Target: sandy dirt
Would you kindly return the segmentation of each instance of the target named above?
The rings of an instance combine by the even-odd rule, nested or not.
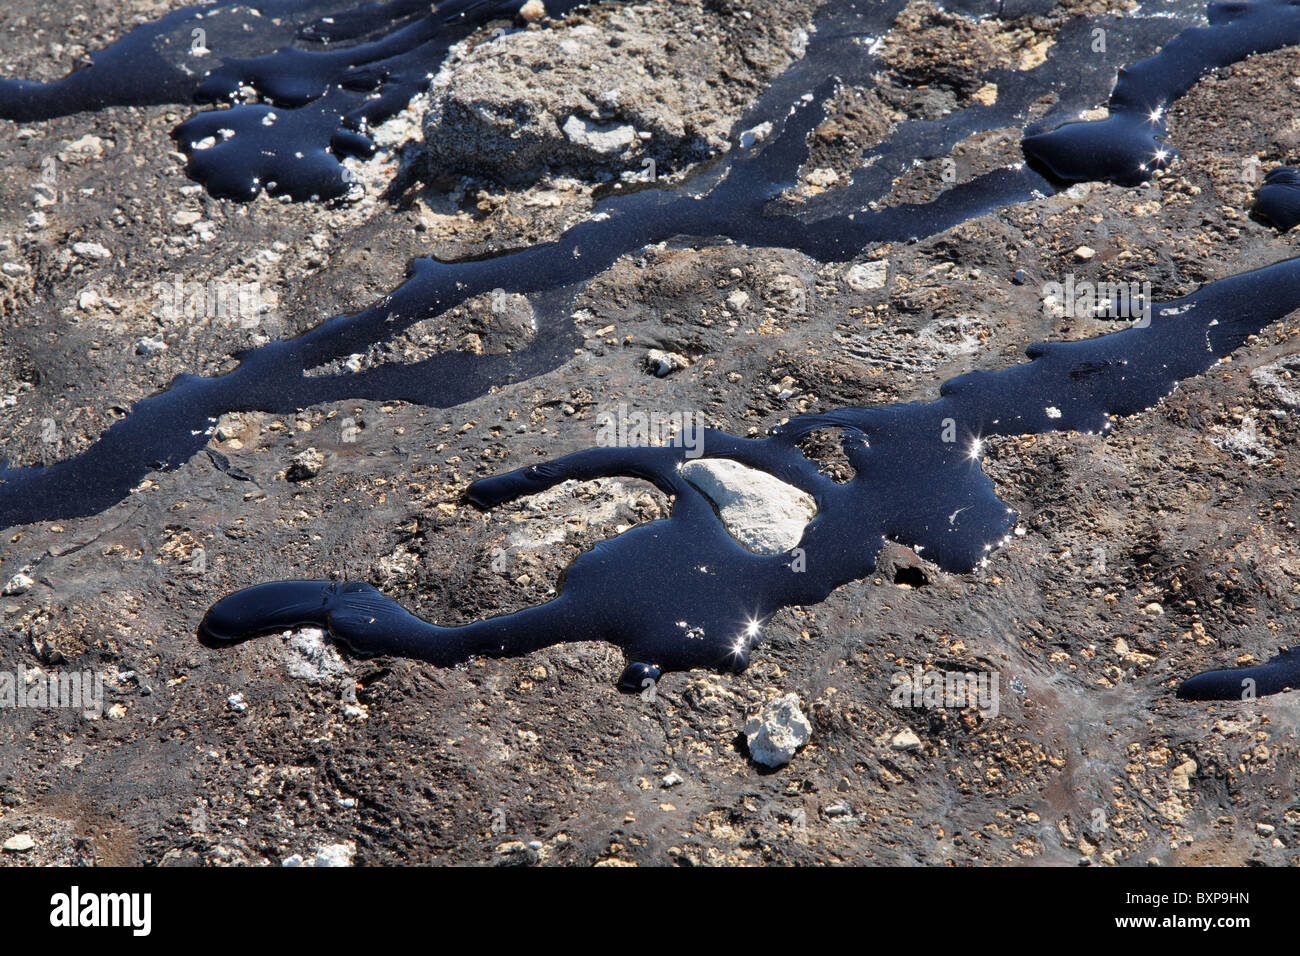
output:
[[[238,480],[203,454],[143,482],[128,499],[97,516],[7,528],[0,544],[0,584],[27,567],[32,589],[0,598],[0,671],[103,673],[103,716],[53,710],[0,710],[0,840],[29,833],[32,849],[0,853],[0,863],[269,864],[351,842],[357,864],[1187,864],[1300,862],[1300,804],[1295,795],[1300,693],[1235,704],[1176,701],[1177,682],[1198,670],[1266,659],[1300,632],[1300,561],[1292,518],[1300,459],[1290,368],[1300,368],[1295,315],[1108,436],[1060,434],[991,441],[984,467],[1020,520],[1015,536],[974,574],[948,575],[899,545],[886,547],[877,575],[773,619],[744,674],[671,673],[648,696],[616,692],[621,652],[594,641],[445,669],[393,658],[362,659],[298,634],[209,648],[195,634],[206,607],[230,590],[281,577],[366,579],[429,620],[455,624],[545,601],[577,553],[670,507],[662,494],[635,480],[588,482],[483,513],[460,498],[469,481],[592,446],[601,414],[630,407],[694,411],[737,435],[756,435],[800,412],[930,398],[954,374],[1016,363],[1030,342],[1103,335],[1114,323],[1045,313],[1042,286],[1055,280],[1149,282],[1158,301],[1294,253],[1294,240],[1249,219],[1251,165],[1295,161],[1299,50],[1255,56],[1205,79],[1173,107],[1169,136],[1182,158],[1146,187],[1088,186],[996,211],[917,243],[872,246],[850,263],[820,263],[794,251],[698,242],[629,254],[588,284],[574,305],[584,344],[563,367],[451,409],[355,402],[222,419],[209,447],[254,480]],[[392,149],[358,168],[366,194],[348,206],[214,201],[186,177],[169,135],[189,106],[113,109],[0,129],[0,260],[0,400],[0,453],[15,465],[68,458],[176,375],[228,372],[238,352],[368,305],[398,284],[412,257],[470,255],[550,239],[588,213],[606,170],[549,164],[509,183],[431,166],[421,142],[424,98],[394,124]],[[800,188],[810,197],[847,175],[899,124],[988,98],[986,71],[1033,68],[1071,15],[1105,13],[1102,3],[974,20],[915,2],[901,11],[873,87],[840,89],[815,134]],[[785,0],[747,8],[728,0],[663,0],[623,17],[615,3],[534,28],[558,39],[520,44],[518,56],[552,54],[576,28],[695,40],[699,51],[662,56],[662,69],[708,74],[679,110],[697,120],[688,135],[645,121],[671,175],[686,175],[799,51],[813,5]],[[0,11],[0,72],[54,78],[91,50],[179,3],[14,3]],[[892,707],[891,678],[914,668],[999,674],[1000,710]],[[748,714],[794,692],[813,726],[810,742],[780,771],[751,761],[741,732]],[[159,305],[176,283],[252,284],[264,309],[251,316],[167,317]],[[512,348],[518,328],[493,331],[491,303],[472,303],[405,347]],[[953,152],[960,180],[1019,158],[1019,127],[973,135]],[[937,159],[901,175],[888,202],[921,202],[949,183]],[[663,378],[647,373],[648,349],[680,353],[690,365]],[[887,262],[883,288],[852,288],[852,265]],[[313,478],[287,480],[292,458],[314,447],[321,461]],[[693,89],[670,74],[645,90]],[[78,255],[74,243],[100,243],[108,257]]]

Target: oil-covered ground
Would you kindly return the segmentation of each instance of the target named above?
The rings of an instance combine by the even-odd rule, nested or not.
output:
[[[877,575],[772,619],[743,674],[670,673],[648,694],[619,694],[620,651],[591,641],[446,669],[395,658],[359,658],[302,632],[214,648],[196,633],[209,604],[237,588],[284,577],[365,579],[432,622],[456,624],[546,601],[577,554],[671,506],[649,483],[611,479],[570,485],[484,513],[461,498],[470,481],[593,446],[606,413],[695,413],[736,435],[757,435],[800,412],[928,399],[954,374],[1015,364],[1031,342],[1102,335],[1116,323],[1044,309],[1044,286],[1055,281],[1148,283],[1158,301],[1294,254],[1294,241],[1248,216],[1263,168],[1297,160],[1300,49],[1254,56],[1204,79],[1171,108],[1169,140],[1181,157],[1142,188],[1092,184],[994,211],[918,242],[873,245],[851,262],[821,263],[793,250],[696,241],[658,245],[624,257],[579,292],[573,315],[585,341],[561,367],[450,409],[356,401],[221,419],[206,453],[147,479],[102,515],[5,528],[0,544],[0,584],[23,572],[31,586],[0,598],[0,670],[25,679],[82,670],[104,675],[103,712],[0,708],[0,844],[0,863],[271,864],[347,844],[357,864],[1297,864],[1300,809],[1295,793],[1300,694],[1212,704],[1176,700],[1178,681],[1200,670],[1266,660],[1300,633],[1300,562],[1291,511],[1300,474],[1300,344],[1294,315],[1107,436],[1060,434],[989,441],[984,466],[1020,520],[1014,536],[973,574],[949,575],[900,545],[886,546]],[[381,156],[355,166],[363,195],[348,204],[215,201],[187,178],[170,133],[191,106],[114,108],[0,129],[0,454],[16,466],[49,463],[83,452],[108,426],[181,373],[215,375],[235,367],[237,351],[299,333],[383,297],[417,256],[470,257],[546,241],[590,213],[598,186],[653,159],[661,176],[683,178],[723,149],[750,103],[806,49],[816,3],[658,0],[602,4],[560,20],[490,25],[455,50],[427,93],[380,132]],[[789,202],[805,202],[846,179],[901,124],[998,99],[988,71],[1039,67],[1073,17],[1132,13],[1100,3],[1007,4],[950,13],[922,1],[900,6],[872,83],[836,92]],[[15,2],[0,10],[0,74],[46,80],[179,2]],[[528,304],[503,294],[472,300],[353,364],[413,360],[439,349],[506,351],[529,337]],[[902,173],[884,203],[914,203],[1020,157],[1021,125],[979,133]],[[998,710],[892,706],[892,678],[915,668],[999,675]],[[742,733],[748,715],[792,692],[812,723],[811,741],[781,770],[755,763]],[[502,144],[501,115],[528,130],[518,151]],[[663,378],[646,358],[653,348],[682,357]],[[603,116],[564,134],[566,113]],[[1057,94],[1047,88],[1028,120],[1045,114]]]

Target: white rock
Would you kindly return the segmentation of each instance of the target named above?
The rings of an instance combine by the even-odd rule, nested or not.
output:
[[[1074,251],[1074,255],[1081,261],[1088,261],[1095,257],[1096,253],[1094,249],[1085,245],[1079,247]]]
[[[336,681],[347,672],[347,666],[335,648],[326,641],[325,631],[311,627],[285,633],[286,644],[284,657],[287,671],[291,677],[318,684],[328,684]]]
[[[656,377],[663,378],[676,371],[689,367],[691,361],[681,354],[673,352],[667,352],[657,349],[651,349],[647,351],[645,360],[647,366]]]
[[[743,290],[736,290],[726,297],[726,304],[730,311],[737,313],[744,310],[748,304],[750,299],[749,294]]]
[[[616,155],[639,142],[635,127],[624,124],[601,124],[582,119],[573,114],[564,123],[562,129],[567,138],[574,143],[605,155]]]
[[[91,134],[87,134],[69,143],[57,154],[61,162],[75,162],[90,159],[100,159],[104,153],[104,141],[100,138]]]
[[[36,844],[32,837],[26,834],[18,834],[6,840],[3,845],[3,849],[8,852],[26,852],[34,848]]]
[[[798,750],[808,742],[811,736],[811,725],[800,709],[800,701],[796,694],[791,693],[771,701],[763,707],[760,713],[749,718],[744,729],[750,754],[756,762],[772,768],[787,765]]]
[[[111,253],[106,247],[99,243],[89,242],[77,242],[72,245],[74,253],[83,258],[88,259],[96,259],[101,260],[111,258]]]
[[[285,473],[286,480],[295,482],[308,480],[318,475],[324,466],[325,462],[324,456],[314,447],[310,447],[305,450],[293,456]]]
[[[149,356],[165,350],[169,347],[161,337],[145,337],[138,341],[135,348],[136,353],[143,356]]]
[[[680,774],[672,772],[662,778],[661,784],[665,788],[670,788],[679,785],[684,782]]]
[[[1271,460],[1274,453],[1259,432],[1258,423],[1253,413],[1248,413],[1238,427],[1231,428],[1215,425],[1211,426],[1209,439],[1212,444],[1235,455],[1251,465],[1255,465]]]
[[[228,706],[235,711],[241,713],[247,710],[249,706],[242,693],[234,693],[228,696],[227,701]]]
[[[330,845],[318,848],[313,865],[319,867],[347,867],[352,866],[356,851],[355,843],[349,842]]]
[[[18,572],[11,577],[3,589],[3,594],[7,596],[24,594],[33,587],[35,582],[29,575],[24,572]]]
[[[703,458],[688,462],[682,467],[681,474],[715,505],[728,532],[748,550],[761,554],[781,554],[789,551],[800,542],[805,525],[816,515],[816,504],[811,496],[765,472],[753,469],[729,459]]]
[[[883,288],[887,282],[888,272],[888,262],[883,260],[856,264],[848,270],[845,276],[846,283],[854,292],[863,292]]]
[[[355,843],[348,842],[321,846],[316,849],[313,856],[305,858],[300,854],[292,854],[281,861],[282,867],[352,867],[356,851]]]
[[[768,300],[774,304],[787,310],[802,313],[807,311],[808,301],[808,291],[806,285],[798,276],[789,274],[782,274],[774,277],[768,285],[766,292]]]
[[[759,142],[763,141],[770,133],[772,129],[772,122],[765,122],[748,130],[742,132],[739,138],[741,148],[747,149]]]
[[[894,736],[891,742],[892,749],[903,751],[912,751],[920,749],[921,742],[918,736],[909,728],[905,728]]]
[[[1300,354],[1291,354],[1276,362],[1256,368],[1251,373],[1252,380],[1260,386],[1271,388],[1281,402],[1293,407],[1300,407],[1300,374]]]

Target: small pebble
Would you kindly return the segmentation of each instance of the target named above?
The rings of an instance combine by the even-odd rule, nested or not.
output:
[[[85,259],[94,260],[102,260],[111,258],[111,252],[102,244],[90,242],[78,242],[73,244],[73,251],[79,256]]]
[[[312,447],[294,456],[285,474],[286,480],[295,482],[302,481],[315,477],[322,470],[324,463],[324,456],[316,449]]]
[[[28,834],[18,834],[6,840],[3,845],[4,851],[18,853],[27,852],[36,846],[35,842]]]
[[[892,749],[903,751],[914,751],[920,749],[921,742],[918,736],[909,728],[905,728],[894,736],[891,742]]]
[[[656,377],[663,378],[690,365],[690,361],[686,357],[674,352],[667,352],[657,349],[652,349],[647,352],[645,359],[646,366]]]
[[[24,594],[34,586],[34,580],[27,574],[23,572],[18,572],[11,577],[3,589],[3,595],[8,596]]]

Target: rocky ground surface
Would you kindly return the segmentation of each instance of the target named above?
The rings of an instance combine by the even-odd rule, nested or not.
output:
[[[428,619],[452,625],[546,600],[577,553],[671,507],[664,495],[635,479],[575,483],[484,513],[460,499],[471,480],[589,447],[617,407],[695,414],[738,435],[758,435],[797,412],[931,398],[953,374],[1015,363],[1031,341],[1098,336],[1113,323],[1045,312],[1042,286],[1056,280],[1150,282],[1158,300],[1293,254],[1294,241],[1249,219],[1253,167],[1296,160],[1300,50],[1253,57],[1204,80],[1172,110],[1170,137],[1182,159],[1143,189],[1089,186],[992,213],[918,243],[872,246],[854,262],[822,264],[790,250],[699,244],[642,249],[595,278],[574,303],[584,345],[562,368],[451,409],[357,402],[222,419],[209,446],[235,469],[223,472],[206,453],[144,481],[126,501],[95,517],[8,528],[0,541],[0,583],[25,574],[0,602],[0,670],[29,678],[86,670],[105,675],[103,712],[0,710],[0,863],[250,864],[447,862],[481,864],[997,863],[1159,865],[1300,862],[1300,805],[1294,793],[1300,693],[1241,703],[1182,703],[1172,696],[1179,679],[1199,670],[1266,658],[1297,639],[1300,566],[1291,512],[1300,469],[1300,322],[1293,316],[1108,436],[1065,434],[990,441],[984,466],[1020,520],[1015,536],[976,573],[953,576],[890,544],[874,577],[844,587],[821,605],[778,613],[744,674],[672,673],[646,694],[619,695],[620,651],[591,641],[447,669],[397,659],[352,657],[312,630],[214,648],[195,637],[204,609],[223,593],[268,579],[338,575],[369,581]],[[806,45],[811,2],[664,1],[600,8],[495,38],[489,28],[457,51],[430,91],[382,133],[389,150],[356,167],[365,195],[344,207],[213,201],[186,178],[169,136],[184,107],[115,109],[0,130],[0,450],[13,464],[51,462],[83,450],[104,428],[181,372],[215,375],[234,367],[237,352],[370,304],[398,283],[415,255],[470,256],[546,240],[589,213],[597,187],[654,159],[665,176],[682,176],[719,148],[747,105]],[[1106,12],[1102,2],[974,21],[916,2],[899,17],[874,88],[840,90],[815,135],[800,189],[811,195],[840,181],[897,122],[992,97],[982,72],[1040,63],[1067,14]],[[0,71],[49,79],[173,2],[18,3],[0,9]],[[471,302],[352,364],[416,360],[436,348],[506,351],[529,339],[528,305],[503,294]],[[891,679],[915,668],[999,675],[998,710],[893,707]],[[1019,128],[974,135],[954,151],[961,178],[1018,158]],[[922,201],[951,180],[929,162],[901,177],[889,202]],[[749,739],[746,722],[766,708],[789,726]],[[528,150],[503,148],[503,115],[527,128]],[[205,307],[175,309],[192,282],[216,293]],[[753,758],[800,746],[780,770]]]

